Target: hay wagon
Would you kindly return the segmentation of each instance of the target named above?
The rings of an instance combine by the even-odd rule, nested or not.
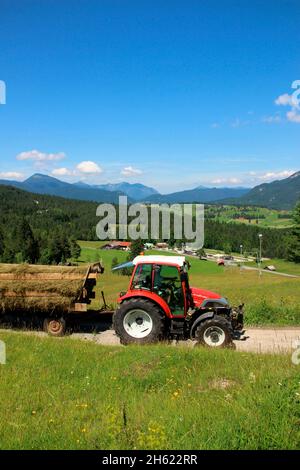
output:
[[[87,315],[92,312],[88,307],[95,295],[95,287],[99,276],[104,270],[100,262],[85,267],[43,266],[24,264],[20,265],[8,264],[0,264],[0,319],[8,318],[13,320],[18,319],[37,318],[43,322],[44,330],[54,336],[62,336],[65,332],[67,319],[73,316],[78,318],[82,315]],[[105,310],[106,306],[103,294],[104,306],[98,312]]]

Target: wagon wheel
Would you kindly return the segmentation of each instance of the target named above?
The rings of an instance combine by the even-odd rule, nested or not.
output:
[[[51,317],[45,319],[43,325],[45,333],[46,332],[51,336],[59,337],[64,335],[66,330],[66,322],[64,318],[62,317]]]

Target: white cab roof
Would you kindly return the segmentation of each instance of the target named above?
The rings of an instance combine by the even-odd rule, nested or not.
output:
[[[141,255],[139,256],[138,256],[133,259],[133,263],[134,265],[144,263],[142,264],[149,263],[158,263],[156,264],[166,263],[174,265],[181,267],[184,265],[185,261],[185,257],[183,256],[177,256],[155,255]]]

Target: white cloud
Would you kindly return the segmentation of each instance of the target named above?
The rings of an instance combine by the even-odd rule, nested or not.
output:
[[[66,157],[65,153],[61,152],[57,153],[47,153],[41,152],[37,150],[30,150],[32,151],[27,151],[19,153],[16,158],[19,160],[23,161],[28,160],[32,160],[36,162],[53,161],[57,161],[62,159]]]
[[[234,176],[223,176],[217,177],[211,180],[206,180],[210,185],[223,186],[221,187],[228,186],[255,186],[264,183],[273,182],[271,181],[287,178],[293,174],[296,170],[284,169],[286,170],[274,171],[264,171],[266,172],[251,171],[242,174],[238,174]]]
[[[131,166],[127,166],[122,169],[121,174],[124,176],[130,177],[131,176],[141,175],[142,173],[142,171],[136,168],[134,168]]]
[[[286,92],[285,94],[278,96],[275,100],[275,104],[277,105],[288,106],[292,106],[292,107],[296,105],[296,104],[294,100],[292,95],[288,95]]]
[[[262,181],[266,182],[273,181],[279,179],[283,179],[288,177],[295,173],[295,170],[283,170],[277,172],[271,171],[260,174],[254,173],[256,172],[250,172],[251,176],[255,176],[256,179]]]
[[[249,120],[243,120],[239,118],[237,118],[229,124],[233,128],[238,128],[246,126],[250,124],[252,122]]]
[[[300,114],[296,111],[300,109],[299,102],[294,93],[292,95],[288,95],[286,92],[285,94],[281,95],[275,100],[275,104],[285,106],[290,106],[291,110],[286,113],[286,117],[288,121],[296,123],[300,123]],[[295,94],[298,95],[298,93]]]
[[[241,120],[238,118],[237,118],[231,123],[231,127],[236,128],[240,127],[241,125]]]
[[[92,161],[83,161],[76,166],[76,167],[79,172],[85,174],[96,174],[102,173],[103,170],[102,169],[99,165]]]
[[[215,122],[211,124],[211,128],[219,128],[220,126],[220,124],[216,122]]]
[[[52,171],[52,175],[57,176],[70,176],[74,175],[75,172],[74,171],[64,167],[60,168],[57,168]]]
[[[231,177],[227,178],[217,178],[211,181],[212,184],[220,185],[221,184],[233,184],[233,185],[242,183],[242,180],[238,178],[234,177]]]
[[[287,120],[291,122],[300,123],[300,113],[298,113],[294,110],[292,110],[286,113]]]
[[[273,123],[277,123],[281,122],[281,117],[277,114],[275,115],[267,116],[262,118],[262,122],[271,124]]]
[[[24,178],[24,175],[22,173],[18,172],[8,171],[10,172],[0,172],[0,178],[5,179],[16,179],[16,180]]]

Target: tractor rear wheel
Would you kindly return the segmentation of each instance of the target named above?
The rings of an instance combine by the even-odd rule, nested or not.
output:
[[[122,344],[147,344],[159,341],[164,336],[164,316],[158,306],[146,299],[138,298],[133,298],[123,302],[113,316],[113,325],[116,333],[119,337]]]
[[[210,347],[221,348],[228,347],[232,345],[232,328],[230,322],[223,317],[217,315],[212,318],[207,320],[200,323],[196,330],[195,337],[199,344]]]

